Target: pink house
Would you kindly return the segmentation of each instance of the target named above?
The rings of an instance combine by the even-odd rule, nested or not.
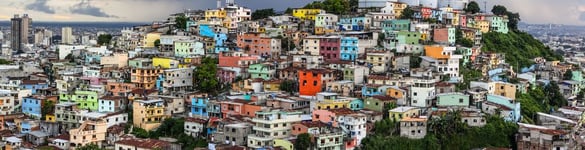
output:
[[[352,114],[356,113],[352,110],[348,108],[340,108],[340,109],[320,110],[314,110],[312,113],[312,121],[318,121],[322,122],[326,124],[330,124],[335,127],[338,127],[338,121],[337,119],[341,116]]]
[[[320,40],[320,50],[319,52],[325,62],[329,62],[338,61],[340,60],[340,38],[336,36],[332,36],[330,37],[322,37]]]

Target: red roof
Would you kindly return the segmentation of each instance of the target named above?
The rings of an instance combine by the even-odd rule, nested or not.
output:
[[[206,124],[207,122],[208,121],[203,119],[197,118],[187,117],[186,119],[185,117],[185,122],[194,122],[202,124]]]

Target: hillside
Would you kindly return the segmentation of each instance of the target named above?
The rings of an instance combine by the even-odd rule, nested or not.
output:
[[[506,62],[513,66],[515,70],[518,66],[522,67],[527,67],[534,63],[532,58],[540,57],[544,57],[547,61],[558,60],[562,60],[562,56],[554,53],[551,49],[547,47],[541,42],[534,38],[530,34],[523,32],[510,32],[507,34],[492,32],[483,34],[483,38],[482,43],[483,44],[482,51],[487,52],[492,52],[505,53],[506,58]]]

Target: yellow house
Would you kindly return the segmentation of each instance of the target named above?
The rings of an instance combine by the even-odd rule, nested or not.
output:
[[[154,57],[153,60],[153,66],[158,67],[160,67],[164,69],[178,68],[182,68],[186,66],[182,65],[181,64],[178,60],[171,59],[173,58],[158,57]]]
[[[101,146],[101,143],[105,141],[106,137],[107,128],[106,121],[100,118],[101,119],[90,119],[83,121],[82,120],[83,124],[80,125],[79,128],[69,130],[70,140],[71,146],[75,147],[79,147],[84,146],[90,144],[98,144],[98,146]]]
[[[293,12],[293,16],[298,18],[302,20],[315,20],[317,14],[324,13],[324,11],[320,9],[294,9]]]
[[[460,17],[459,13],[453,12],[453,16],[454,18],[452,20],[452,25],[455,26],[459,26],[459,23]]]
[[[156,40],[160,40],[161,33],[157,32],[152,32],[145,35],[147,36],[144,36],[144,40],[143,40],[144,42],[143,47],[155,47],[155,44],[154,44]]]
[[[279,147],[285,150],[294,150],[294,146],[293,145],[290,141],[281,139],[274,139],[273,142],[273,147]]]
[[[166,106],[164,105],[164,101],[159,99],[155,99],[157,100],[137,100],[133,101],[133,123],[135,127],[139,127],[144,129],[148,131],[158,128],[160,126],[164,119],[168,118],[168,115],[165,114],[165,110]]]
[[[494,90],[494,95],[497,95],[506,97],[511,99],[515,99],[516,98],[515,94],[517,89],[515,84],[503,82],[497,82],[494,84],[495,92]]]
[[[333,109],[344,108],[349,108],[348,106],[350,102],[350,100],[346,99],[338,100],[334,100],[324,99],[326,100],[316,102],[316,109],[321,110]]]
[[[268,80],[270,81],[265,81],[263,85],[264,87],[264,91],[276,91],[274,92],[280,91],[280,85],[282,82],[282,80]]]
[[[55,117],[56,116],[52,114],[48,114],[46,115],[45,116],[45,121],[48,122],[56,122],[55,118],[56,119]]]
[[[160,72],[162,74],[162,70],[158,68],[133,68],[131,72],[131,83],[137,84],[136,85],[136,87],[139,88],[151,89],[155,87],[157,78]]]
[[[389,119],[395,121],[399,121],[404,118],[406,118],[415,117],[420,115],[420,109],[415,107],[404,106],[402,107],[398,107],[391,110],[389,110]]]
[[[475,28],[479,29],[482,33],[486,33],[489,32],[490,26],[490,22],[486,20],[479,20],[481,21],[476,21],[476,23],[474,27]]]
[[[205,17],[206,21],[211,21],[211,19],[216,18],[224,18],[228,15],[227,14],[225,10],[220,10],[214,9],[216,10],[206,10],[205,13]]]
[[[401,16],[401,14],[403,11],[408,5],[405,3],[397,2],[393,2],[393,9],[395,17],[397,17]]]

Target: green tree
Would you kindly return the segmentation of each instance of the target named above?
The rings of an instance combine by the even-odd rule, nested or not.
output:
[[[502,15],[507,15],[508,11],[506,7],[501,5],[494,5],[491,11],[493,14],[501,16]]]
[[[154,41],[154,46],[157,48],[159,48],[161,44],[160,43],[160,39],[158,39]]]
[[[508,28],[512,31],[517,32],[519,32],[518,27],[518,23],[521,21],[519,13],[507,12],[507,15],[509,20],[508,24]]]
[[[553,81],[554,82],[550,82],[546,87],[545,85],[544,91],[546,91],[546,96],[550,102],[547,103],[553,107],[558,108],[564,106],[566,106],[568,103],[566,99],[564,97],[560,92],[560,89],[557,83]]]
[[[5,59],[0,59],[0,64],[4,65],[7,64],[11,64],[12,62],[13,61],[9,61]]]
[[[569,70],[565,71],[565,73],[563,75],[563,79],[566,80],[571,80],[573,76],[572,71],[570,70]]]
[[[421,61],[422,63],[422,57],[421,59],[420,55],[411,55],[409,61],[410,68],[419,68],[420,66]]]
[[[538,40],[533,38],[533,36],[527,33],[518,31],[519,32],[510,32],[507,34],[495,32],[490,32],[482,34],[482,51],[487,52],[504,53],[506,57],[505,56],[505,61],[509,64],[515,69],[519,69],[524,67],[528,67],[533,64],[533,59],[537,57],[543,57],[548,61],[552,61],[557,60],[561,61],[563,60],[562,56],[557,54],[548,47]]]
[[[204,57],[200,66],[197,67],[194,72],[194,81],[197,89],[201,90],[200,91],[209,93],[214,94],[216,93],[218,88],[219,88],[219,82],[216,76],[217,70],[217,66],[218,60],[214,58],[208,57]]]
[[[280,87],[279,85],[280,90],[287,92],[289,92],[291,94],[298,91],[298,88],[296,88],[297,86],[297,82],[293,80],[285,80],[281,82]]]
[[[579,91],[579,93],[578,93],[576,98],[580,100],[582,100],[585,96],[585,90],[581,89],[583,90]]]
[[[176,28],[185,30],[188,27],[186,26],[188,18],[183,14],[180,15],[175,18],[175,26]]]
[[[256,10],[251,14],[252,20],[256,20],[260,19],[267,18],[270,16],[273,16],[277,14],[273,11],[275,10],[271,8],[268,9],[258,9]]]
[[[408,5],[402,12],[399,18],[402,19],[411,19],[414,14],[414,10],[412,10]]]
[[[347,13],[351,11],[352,7],[349,0],[325,0],[321,1],[315,1],[304,6],[303,8],[310,9],[322,9],[329,13],[337,14],[338,15],[342,15]]]
[[[42,104],[41,113],[41,120],[45,120],[46,115],[48,114],[52,114],[54,111],[55,106],[53,101],[45,101],[43,105]]]
[[[296,141],[295,139],[294,148],[297,150],[306,150],[312,147],[313,143],[311,141],[310,135],[307,133],[303,133],[298,135]]]
[[[98,36],[98,41],[97,41],[99,45],[105,45],[103,44],[107,45],[110,44],[112,37],[112,35],[108,34],[103,34]]]
[[[480,12],[481,9],[480,8],[478,3],[474,1],[471,1],[471,2],[467,4],[466,8],[465,9],[464,8],[465,12],[473,14]]]
[[[292,14],[293,13],[293,9],[289,7],[285,10],[285,14]]]
[[[89,144],[87,145],[75,148],[77,150],[105,150],[104,148],[100,148],[98,145],[94,144]]]
[[[459,45],[463,46],[464,47],[473,47],[474,43],[472,40],[468,39],[463,36],[463,33],[460,28],[456,29],[456,44]]]

